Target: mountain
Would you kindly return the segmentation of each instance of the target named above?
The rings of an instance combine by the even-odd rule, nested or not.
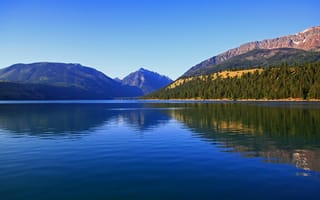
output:
[[[21,93],[25,93],[25,97],[29,99],[105,99],[117,97],[130,97],[141,96],[142,94],[141,90],[135,87],[124,85],[115,81],[104,74],[92,68],[86,67],[79,64],[56,63],[44,62],[38,62],[40,63],[24,64],[16,64],[0,70],[0,75],[1,93],[8,93],[4,88],[13,88],[14,84],[16,86],[20,85],[20,92],[18,93],[10,92],[9,96],[2,97],[6,99],[21,99]],[[56,94],[53,96],[49,94]],[[18,92],[18,89],[15,89]]]
[[[134,86],[140,88],[144,94],[148,94],[154,91],[164,87],[171,83],[172,81],[171,79],[166,76],[161,75],[157,73],[147,70],[143,68],[140,68],[139,70],[129,74],[129,75],[122,79],[122,84],[130,86]]]
[[[197,65],[189,70],[181,77],[167,87],[148,95],[144,98],[159,99],[258,99],[298,99],[303,100],[316,99],[320,99],[320,27],[313,27],[297,34],[256,42],[251,42],[213,57]]]
[[[183,77],[186,77],[204,74],[206,74],[208,70],[209,72],[217,65],[221,64],[230,59],[236,56],[238,56],[257,49],[268,49],[289,48],[300,49],[308,51],[320,47],[320,26],[317,26],[310,28],[296,34],[270,39],[259,41],[250,42],[242,45],[238,47],[227,51],[216,56],[210,58],[194,66],[185,73],[184,72]]]
[[[260,67],[279,66],[285,63],[288,65],[301,64],[310,62],[311,63],[315,62],[320,61],[320,48],[313,49],[308,51],[300,49],[288,48],[280,48],[278,49],[255,49],[246,53],[239,55],[233,57],[219,64],[209,66],[208,68],[203,68],[199,69],[194,75],[198,75],[207,74],[213,73],[225,70],[234,70],[255,68]]]

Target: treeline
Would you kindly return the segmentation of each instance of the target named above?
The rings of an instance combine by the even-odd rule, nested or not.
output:
[[[8,82],[0,82],[0,100],[68,100],[89,99],[109,99],[111,98],[103,93],[97,92],[93,90],[86,90],[82,88],[78,87],[70,86],[69,87],[65,86],[58,86],[42,84],[17,83]]]
[[[219,76],[216,78],[212,75],[201,77],[195,77],[192,81],[187,81],[183,84],[172,89],[166,88],[160,90],[145,97],[148,98],[171,99],[187,99],[191,98],[208,99],[278,99],[291,98],[314,99],[320,99],[320,62],[315,63],[308,63],[289,66],[285,63],[280,66],[274,66],[266,68],[261,72],[257,71],[253,73],[248,73],[244,74],[240,77],[227,77],[227,78]]]

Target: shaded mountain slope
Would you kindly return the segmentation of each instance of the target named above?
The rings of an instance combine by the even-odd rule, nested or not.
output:
[[[54,63],[44,62],[39,62],[41,63],[23,64],[16,64],[0,70],[0,81],[10,83],[20,84],[21,88],[25,88],[24,93],[30,93],[26,96],[34,97],[38,96],[36,93],[41,92],[42,96],[40,99],[69,99],[94,99],[101,99],[119,97],[133,97],[143,95],[139,88],[129,86],[125,86],[115,81],[104,74],[92,68],[86,67],[79,64]],[[51,89],[57,92],[51,92],[57,96],[45,95],[45,93],[50,93]],[[50,91],[46,92],[39,88],[46,88]],[[11,97],[14,98],[14,93],[11,91]],[[21,95],[17,93],[16,96],[20,98]],[[23,87],[22,84],[28,84]],[[66,95],[67,92],[71,94]],[[31,92],[36,92],[35,94]],[[13,85],[8,86],[12,87]]]
[[[285,63],[288,65],[301,64],[307,63],[309,62],[313,63],[319,61],[320,61],[320,52],[316,49],[308,51],[304,50],[289,48],[281,48],[279,49],[256,49],[246,53],[233,57],[226,61],[220,64],[207,66],[207,68],[199,69],[194,75],[208,74],[213,73],[220,71],[227,70],[231,70],[246,69],[260,67],[279,66]]]
[[[121,81],[124,85],[134,86],[140,88],[143,92],[144,94],[148,94],[150,93],[166,86],[172,82],[172,80],[166,76],[161,75],[157,73],[147,70],[141,67],[138,71],[131,73],[127,76]]]

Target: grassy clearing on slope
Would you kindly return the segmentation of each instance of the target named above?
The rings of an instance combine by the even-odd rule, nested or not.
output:
[[[192,77],[184,78],[179,79],[174,82],[168,86],[169,89],[173,89],[181,85],[190,81],[198,79],[205,80],[209,78],[209,76],[211,76],[213,81],[219,77],[222,79],[238,77],[239,78],[243,76],[245,74],[254,73],[258,71],[259,73],[263,72],[263,69],[261,68],[254,68],[256,69],[252,69],[238,70],[232,71],[228,70],[211,74],[209,75],[204,75]]]

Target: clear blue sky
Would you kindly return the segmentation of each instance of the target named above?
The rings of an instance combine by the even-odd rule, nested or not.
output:
[[[266,39],[289,34],[293,34],[312,26],[320,25],[320,2],[316,0],[293,1],[289,0],[236,1],[228,0],[220,1],[208,0],[91,0],[0,0],[0,67],[3,68],[15,63],[29,63],[43,61],[78,63],[98,69],[111,77],[123,77],[129,73],[142,67],[165,74],[174,79],[181,75],[192,66],[212,56],[250,41]]]

